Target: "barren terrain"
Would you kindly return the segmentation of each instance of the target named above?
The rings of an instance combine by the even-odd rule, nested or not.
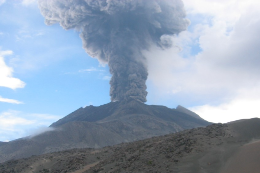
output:
[[[147,139],[129,143],[124,143],[110,147],[106,147],[98,150],[92,149],[76,149],[60,152],[51,153],[38,156],[33,156],[29,158],[9,161],[0,165],[0,171],[5,173],[18,172],[30,173],[35,172],[44,172],[59,173],[63,172],[86,173],[108,172],[112,173],[127,172],[154,172],[195,173],[240,173],[245,172],[256,173],[259,169],[259,158],[260,144],[258,140],[260,139],[260,119],[252,119],[248,120],[242,120],[226,124],[215,124],[202,128],[202,127],[184,131],[177,133]]]

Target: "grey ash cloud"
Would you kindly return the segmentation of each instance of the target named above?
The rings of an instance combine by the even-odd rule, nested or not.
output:
[[[122,100],[129,97],[136,99],[142,102],[146,102],[147,91],[146,90],[146,82],[148,74],[147,70],[146,59],[142,54],[142,50],[149,50],[152,44],[162,48],[170,47],[172,45],[167,35],[174,35],[186,30],[189,22],[185,17],[185,12],[183,4],[181,0],[38,0],[39,7],[47,25],[58,23],[65,29],[75,29],[80,32],[80,36],[83,42],[83,46],[87,53],[91,56],[98,59],[102,63],[108,63],[112,77],[110,81],[111,86],[110,91],[111,101]]]

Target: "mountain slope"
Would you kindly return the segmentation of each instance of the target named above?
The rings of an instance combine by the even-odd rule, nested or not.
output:
[[[0,140],[0,146],[4,145],[8,142],[1,142]]]
[[[205,126],[211,123],[200,118],[194,117],[179,111],[162,106],[150,106],[134,100],[128,100],[121,102],[112,102],[98,107],[90,106],[85,108],[81,108],[56,122],[50,126],[56,130],[46,132],[42,134],[35,136],[12,141],[0,147],[0,162],[3,162],[7,160],[28,157],[32,155],[37,155],[56,151],[60,151],[75,148],[97,148],[114,145],[124,142],[129,142],[143,139],[155,136],[163,135],[196,127]]]
[[[23,159],[15,161],[10,161],[0,165],[0,172],[22,172],[26,173],[35,172],[58,172],[89,173],[108,172],[112,173],[123,172],[138,172],[151,173],[155,172],[170,173],[206,173],[233,173],[258,172],[260,168],[259,163],[259,153],[255,152],[260,150],[260,119],[254,119],[238,121],[226,124],[215,124],[202,128],[197,128],[163,136],[156,137],[134,142],[121,144],[111,147],[106,147],[98,150],[90,149],[75,149],[66,151],[47,154],[39,156],[34,156],[27,159]]]
[[[147,105],[143,103],[137,101],[133,99],[130,99],[119,102],[111,102],[107,104],[96,107],[92,106],[88,106],[84,108],[80,108],[72,113],[52,124],[51,127],[56,127],[60,126],[69,122],[78,121],[96,122],[107,119],[109,121],[114,118],[114,119],[126,115],[147,115],[160,118],[165,120],[181,122],[186,121],[186,120],[192,122],[199,124],[208,124],[207,122],[199,117],[195,117],[199,119],[194,119],[194,116],[187,114],[188,110],[186,108],[187,113],[180,109],[171,109],[164,106],[151,105]]]

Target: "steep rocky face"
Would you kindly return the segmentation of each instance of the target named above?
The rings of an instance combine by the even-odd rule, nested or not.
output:
[[[118,143],[135,141],[155,136],[158,136],[181,131],[187,129],[209,125],[210,123],[200,118],[195,117],[175,109],[171,109],[163,106],[147,105],[133,99],[129,99],[121,102],[112,102],[98,107],[90,106],[76,110],[72,113],[56,122],[51,125],[55,130],[46,132],[42,134],[35,136],[12,141],[4,145],[0,146],[0,162],[3,162],[7,160],[21,158],[46,153],[65,150],[75,148],[97,148],[114,145]]]
[[[0,165],[0,172],[20,172],[24,173],[39,172],[61,172],[84,173],[89,173],[108,172],[112,173],[123,172],[136,172],[151,173],[155,172],[170,173],[203,173],[207,172],[214,173],[234,173],[259,172],[260,167],[259,162],[259,152],[253,152],[260,150],[260,119],[254,119],[238,121],[226,124],[215,124],[202,128],[198,128],[187,130],[180,132],[151,138],[134,142],[126,143],[121,144],[96,150],[92,149],[76,149],[60,152],[46,154],[39,156],[35,156],[25,159],[10,161]]]

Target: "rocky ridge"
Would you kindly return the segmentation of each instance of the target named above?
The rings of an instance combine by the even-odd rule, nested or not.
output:
[[[76,149],[60,152],[51,153],[39,156],[35,156],[25,159],[9,161],[0,165],[0,172],[24,172],[28,173],[33,172],[47,172],[56,173],[60,172],[87,173],[108,172],[112,173],[125,172],[165,172],[184,173],[182,172],[193,173],[202,173],[206,172],[215,173],[226,173],[225,170],[228,169],[230,173],[233,168],[228,167],[228,164],[240,149],[242,146],[248,146],[254,139],[254,142],[260,140],[260,119],[251,119],[238,121],[226,124],[215,124],[202,128],[202,127],[162,136],[154,137],[147,139],[129,143],[124,143],[111,147],[107,147],[100,149]]]

